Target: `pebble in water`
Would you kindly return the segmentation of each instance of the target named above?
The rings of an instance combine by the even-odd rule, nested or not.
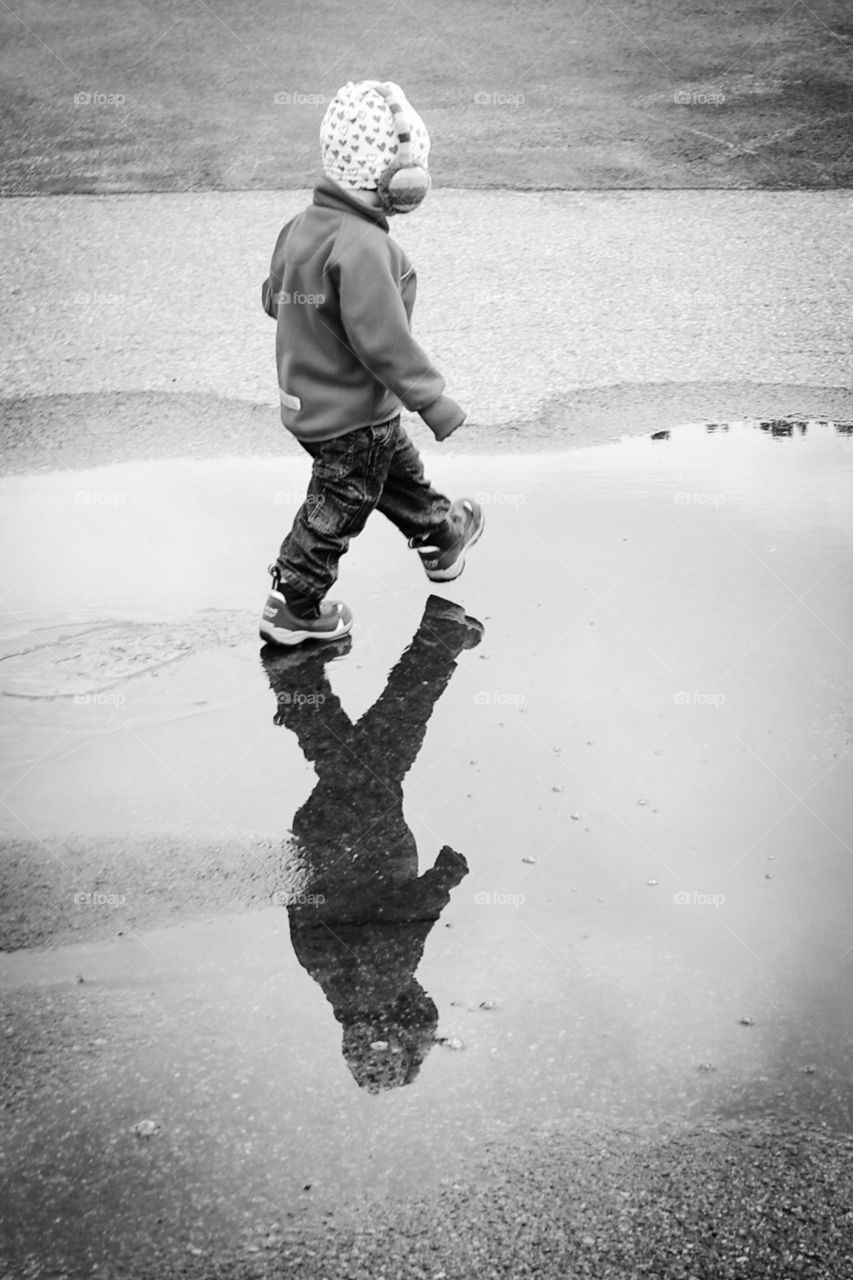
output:
[[[160,1125],[157,1121],[146,1119],[138,1122],[132,1126],[132,1131],[137,1138],[150,1138],[160,1130]]]

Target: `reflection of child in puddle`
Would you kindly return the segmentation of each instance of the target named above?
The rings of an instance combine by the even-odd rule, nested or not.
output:
[[[384,693],[354,725],[332,692],[325,670],[325,662],[346,650],[348,639],[309,650],[264,650],[264,664],[279,705],[275,720],[295,732],[306,758],[314,764],[318,777],[314,791],[293,818],[293,852],[287,868],[287,896],[292,942],[299,961],[324,990],[343,1029],[343,1053],[358,1085],[374,1092],[412,1082],[432,1044],[439,1014],[434,1003],[414,977],[428,934],[468,869],[463,855],[444,845],[431,869],[418,876],[417,847],[403,815],[402,781],[418,755],[432,710],[450,680],[458,653],[479,643],[483,628],[457,605],[431,595],[414,638],[390,674]]]

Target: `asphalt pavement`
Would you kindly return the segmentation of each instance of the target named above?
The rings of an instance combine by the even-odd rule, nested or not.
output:
[[[851,1280],[853,1227],[850,1209],[849,659],[851,204],[849,193],[484,194],[437,191],[424,212],[393,226],[420,271],[416,329],[472,421],[442,448],[413,423],[437,483],[480,495],[489,524],[463,578],[434,603],[412,554],[382,521],[371,522],[344,562],[340,588],[358,618],[351,648],[304,667],[259,656],[255,626],[268,558],[301,496],[307,462],[278,425],[272,327],[258,300],[276,229],[304,203],[304,192],[19,200],[0,204],[6,243],[3,625],[4,1055],[7,1191],[5,1279],[177,1277],[588,1277],[597,1280]],[[328,765],[325,733],[346,744],[369,725],[370,763],[345,795]]]
[[[853,329],[853,198],[849,192],[488,193],[438,190],[422,209],[391,224],[419,273],[414,332],[446,377],[449,390],[469,411],[469,421],[444,450],[539,449],[604,440],[704,418],[782,416],[853,418],[849,334]],[[262,193],[26,198],[0,204],[6,295],[0,323],[6,469],[88,465],[141,457],[204,456],[294,449],[279,423],[272,322],[260,309],[260,290],[279,228],[308,202],[308,191]],[[429,445],[429,432],[413,419],[416,438]]]

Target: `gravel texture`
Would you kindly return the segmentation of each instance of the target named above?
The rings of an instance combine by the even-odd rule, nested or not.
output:
[[[441,190],[421,212],[392,226],[420,273],[415,332],[447,378],[449,391],[469,410],[469,422],[445,449],[536,448],[601,439],[704,417],[853,416],[847,335],[853,328],[850,243],[853,202],[849,193],[665,192],[623,193],[487,193]],[[7,248],[7,294],[2,317],[4,466],[16,470],[147,457],[293,449],[278,421],[272,324],[260,309],[260,288],[278,229],[309,199],[306,191],[19,199],[0,204],[0,230]],[[415,432],[422,443],[433,439],[419,424]]]
[[[551,1280],[848,1280],[853,1273],[853,1138],[837,1138],[801,1123],[765,1120],[658,1124],[653,1129],[575,1119],[543,1124],[539,1132],[503,1133],[473,1158],[468,1175],[411,1199],[346,1205],[307,1226],[258,1223],[250,1241],[216,1258],[199,1248],[188,1248],[184,1258],[161,1254],[156,1237],[140,1241],[135,1261],[108,1259],[93,1272],[20,1255],[3,1280],[77,1280],[85,1274],[107,1275],[117,1280],[359,1280],[501,1280],[505,1277],[540,1277]]]
[[[51,946],[119,936],[193,917],[269,907],[280,881],[281,846],[277,842],[251,837],[207,841],[157,835],[142,839],[119,835],[26,841],[4,840],[0,875],[0,951]],[[123,905],[118,912],[107,904],[86,910],[73,909],[82,892],[109,894],[120,883]]]
[[[848,1280],[853,1273],[852,1139],[837,1140],[802,1125],[762,1122],[660,1127],[654,1132],[576,1124],[496,1142],[464,1184],[455,1183],[422,1202],[378,1211],[365,1229],[326,1230],[289,1244],[267,1237],[267,1260],[246,1260],[185,1274],[252,1278],[285,1276],[297,1280],[387,1276],[402,1280],[520,1277],[587,1278],[591,1280],[794,1280]]]

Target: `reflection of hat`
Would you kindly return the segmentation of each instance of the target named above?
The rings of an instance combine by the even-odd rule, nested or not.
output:
[[[358,1085],[373,1094],[412,1083],[434,1042],[439,1013],[433,1001],[420,987],[416,992],[409,990],[390,1006],[344,1023],[342,1050],[352,1075]]]
[[[393,113],[386,97],[375,86],[377,82],[362,81],[357,83],[349,82],[339,90],[328,106],[321,125],[320,136],[324,173],[331,179],[362,189],[376,190],[380,175],[397,156],[399,141]],[[430,145],[430,139],[424,122],[411,106],[400,88],[392,82],[382,82],[403,109],[411,135],[411,164],[427,168]]]

